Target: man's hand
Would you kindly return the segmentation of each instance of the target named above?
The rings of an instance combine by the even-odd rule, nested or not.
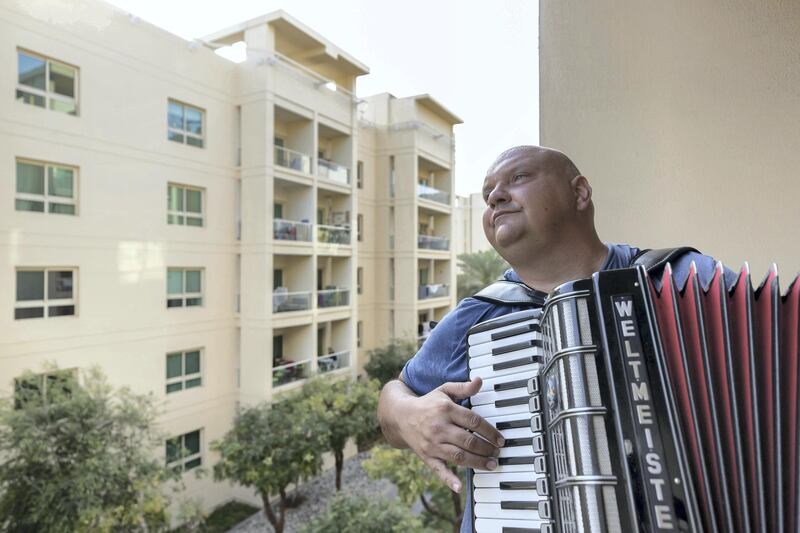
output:
[[[454,492],[460,492],[461,484],[457,476],[447,467],[447,463],[473,468],[493,470],[497,465],[497,457],[504,442],[501,433],[478,415],[456,403],[477,393],[480,389],[482,381],[477,378],[469,382],[448,382],[421,397],[409,394],[396,395],[394,399],[400,400],[393,411],[393,433],[399,436]]]

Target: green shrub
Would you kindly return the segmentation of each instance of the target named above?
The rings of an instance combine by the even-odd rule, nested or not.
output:
[[[395,503],[384,500],[373,501],[363,497],[344,496],[340,494],[332,499],[326,511],[315,519],[301,531],[305,533],[340,533],[344,532],[373,533],[423,533],[424,529],[419,519],[411,515],[407,508]]]
[[[368,360],[364,367],[364,369],[369,377],[378,380],[382,386],[386,383],[397,378],[406,362],[417,352],[417,346],[415,342],[403,339],[392,339],[385,347],[373,349],[368,352]]]

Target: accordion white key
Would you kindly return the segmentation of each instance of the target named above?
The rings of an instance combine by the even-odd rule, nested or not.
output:
[[[506,440],[496,470],[472,472],[473,530],[508,533],[670,531],[798,531],[798,439],[800,284],[795,280],[785,295],[780,295],[775,267],[756,291],[745,268],[732,288],[726,286],[720,263],[708,287],[701,284],[693,265],[684,287],[676,287],[668,265],[659,284],[650,279],[642,267],[597,273],[590,279],[566,283],[552,292],[542,308],[512,313],[474,326],[468,333],[470,377],[482,376],[483,388],[471,398],[472,409],[500,430]]]

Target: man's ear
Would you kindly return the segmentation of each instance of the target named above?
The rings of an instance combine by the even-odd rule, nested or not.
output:
[[[575,195],[576,207],[577,211],[584,211],[592,205],[591,201],[592,197],[592,189],[586,177],[582,175],[578,175],[571,180],[572,189]]]

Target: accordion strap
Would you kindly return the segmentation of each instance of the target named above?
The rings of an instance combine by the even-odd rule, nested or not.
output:
[[[539,307],[544,305],[547,294],[529,287],[523,283],[506,280],[499,280],[492,283],[475,294],[473,298],[497,305],[509,305]],[[691,252],[698,252],[695,248],[689,247],[675,247],[677,248],[649,249],[640,250],[632,259],[629,266],[632,267],[642,265],[648,272],[657,271],[684,254]]]

